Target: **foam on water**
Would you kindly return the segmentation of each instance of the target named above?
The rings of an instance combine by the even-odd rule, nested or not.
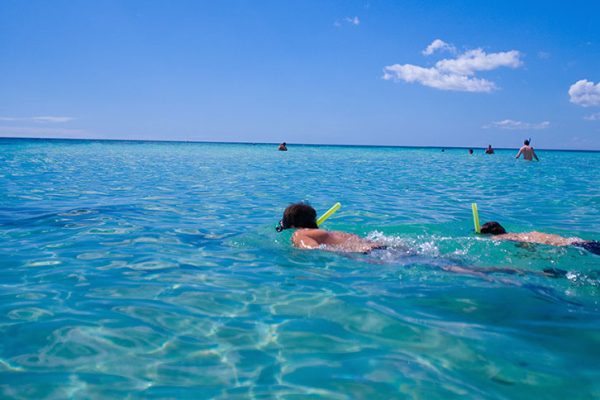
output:
[[[273,146],[241,145],[0,140],[0,388],[4,398],[121,398],[125,397],[208,398],[515,398],[591,398],[600,396],[598,360],[600,356],[600,311],[598,306],[600,258],[582,249],[495,242],[472,233],[470,202],[478,202],[482,222],[496,219],[512,231],[538,230],[599,241],[600,187],[596,184],[600,163],[599,153],[540,152],[541,163],[514,161],[512,152],[498,151],[495,156],[469,155],[462,150],[290,146],[288,153],[277,152]],[[390,247],[367,255],[297,250],[290,246],[290,232],[276,233],[274,227],[287,203],[308,199],[321,213],[338,200],[345,206],[326,222],[326,227],[355,233],[384,243]],[[548,269],[557,270],[555,278],[542,273]]]

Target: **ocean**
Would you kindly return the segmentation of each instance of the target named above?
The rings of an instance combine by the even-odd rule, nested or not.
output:
[[[493,155],[454,149],[288,145],[289,152],[277,152],[277,145],[0,139],[0,396],[7,398],[106,398],[459,399],[583,399],[600,397],[600,257],[579,248],[497,242],[473,232],[471,202],[477,202],[482,222],[496,220],[512,232],[539,231],[600,241],[600,152],[539,151],[540,163],[513,159],[517,150],[499,150]],[[296,201],[308,201],[320,214],[339,201],[343,207],[323,225],[328,229],[345,231],[383,241],[392,248],[361,255],[296,249],[290,245],[291,232],[277,233],[274,228],[286,206]],[[553,279],[540,273],[547,268],[565,271]],[[489,267],[511,267],[519,272],[490,272]],[[452,271],[447,266],[459,266],[470,273]]]

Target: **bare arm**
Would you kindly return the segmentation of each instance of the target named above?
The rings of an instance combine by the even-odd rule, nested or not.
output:
[[[517,159],[521,156],[522,152],[523,149],[521,148],[517,154],[515,158]]]

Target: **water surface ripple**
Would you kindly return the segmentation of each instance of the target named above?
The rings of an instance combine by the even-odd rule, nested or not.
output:
[[[582,399],[600,397],[600,309],[600,257],[579,249],[497,243],[472,235],[470,202],[478,202],[482,220],[500,220],[510,231],[538,230],[599,241],[600,211],[600,153],[540,152],[540,164],[513,160],[513,151],[499,151],[494,156],[468,155],[466,150],[292,146],[286,154],[266,145],[14,140],[0,140],[0,391],[3,398],[228,398],[435,399],[470,398],[493,399]],[[387,241],[394,249],[361,256],[297,250],[289,245],[290,232],[277,234],[273,228],[286,205],[299,200],[310,201],[320,213],[339,200],[344,206],[326,226]],[[497,266],[523,269],[523,274],[486,273],[466,274],[447,271],[449,264],[472,270]],[[567,276],[554,279],[537,274],[545,268],[565,269]]]

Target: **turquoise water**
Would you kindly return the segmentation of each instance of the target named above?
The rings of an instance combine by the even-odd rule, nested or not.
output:
[[[600,153],[540,152],[540,164],[513,160],[514,151],[468,155],[465,150],[291,146],[287,153],[277,152],[272,145],[6,140],[0,142],[0,391],[3,397],[26,398],[217,398],[450,399],[455,398],[510,399],[579,399],[600,397],[600,258],[581,249],[499,243],[473,236],[470,203],[476,200],[483,221],[496,219],[512,231],[538,230],[600,241]],[[293,249],[289,244],[290,232],[276,234],[274,227],[286,205],[299,200],[309,201],[321,213],[339,200],[344,206],[325,226],[383,240],[395,248],[362,256]],[[509,266],[528,271],[522,274],[484,273],[472,275],[445,271],[449,264],[475,271],[482,267]],[[567,270],[566,277],[552,279],[534,273],[549,267]]]

